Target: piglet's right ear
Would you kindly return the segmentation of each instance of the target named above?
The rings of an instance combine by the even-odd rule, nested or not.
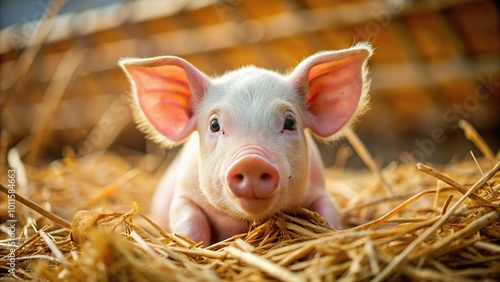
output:
[[[145,59],[137,59],[129,58],[120,60],[119,64],[128,76],[131,82],[133,101],[133,114],[139,128],[156,142],[167,147],[173,146],[181,142],[194,131],[196,123],[194,119],[194,108],[202,99],[210,82],[209,77],[181,58],[170,56],[164,56]]]

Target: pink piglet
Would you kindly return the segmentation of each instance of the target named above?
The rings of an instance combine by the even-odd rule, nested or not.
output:
[[[156,142],[166,147],[171,147],[185,142],[184,146],[169,167],[159,184],[152,200],[152,215],[158,224],[169,231],[178,233],[197,241],[203,241],[205,246],[246,231],[251,222],[264,219],[273,214],[293,207],[302,206],[317,212],[324,217],[332,228],[341,228],[335,203],[324,189],[323,166],[318,150],[311,133],[321,140],[330,141],[338,137],[342,128],[352,123],[366,108],[369,85],[367,62],[373,51],[368,43],[360,43],[349,49],[319,52],[305,59],[286,75],[251,66],[244,67],[214,78],[209,77],[180,57],[164,56],[144,59],[130,58],[122,59],[119,63],[129,78],[132,90],[134,118],[140,129]]]

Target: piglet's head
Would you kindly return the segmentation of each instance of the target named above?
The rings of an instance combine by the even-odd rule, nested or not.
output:
[[[128,75],[132,85],[134,116],[140,128],[154,140],[166,146],[173,146],[182,142],[193,132],[197,130],[199,137],[199,175],[200,191],[214,207],[231,215],[245,219],[259,219],[281,210],[302,204],[308,191],[309,179],[309,154],[305,130],[309,129],[320,139],[331,140],[365,108],[369,84],[366,63],[373,50],[368,44],[361,44],[345,50],[320,52],[305,59],[288,76],[255,67],[245,67],[212,79],[181,58],[168,56],[145,59],[123,59],[119,63]]]

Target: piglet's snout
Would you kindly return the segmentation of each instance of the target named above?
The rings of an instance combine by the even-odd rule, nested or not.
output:
[[[280,175],[276,167],[271,163],[262,157],[257,155],[248,155],[236,160],[229,168],[226,175],[226,180],[229,187],[232,192],[236,197],[245,198],[269,198],[275,193],[279,186],[280,180]]]

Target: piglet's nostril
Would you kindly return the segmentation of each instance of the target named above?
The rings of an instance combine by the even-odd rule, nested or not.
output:
[[[263,173],[260,178],[262,179],[260,180],[267,180],[272,178],[272,176],[267,173]]]
[[[235,178],[240,181],[244,180],[244,178],[243,174],[237,174],[236,173]]]

